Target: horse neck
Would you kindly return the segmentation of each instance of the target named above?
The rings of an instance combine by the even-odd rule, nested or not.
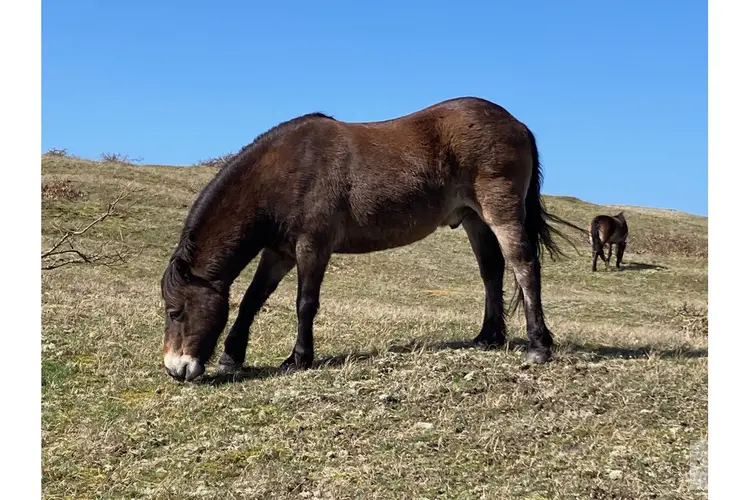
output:
[[[235,227],[231,227],[224,231],[204,231],[196,242],[196,250],[194,260],[193,271],[211,281],[218,281],[225,285],[230,285],[242,271],[258,254],[269,242],[262,223],[254,223]]]
[[[264,198],[264,185],[255,173],[258,154],[251,157],[241,158],[232,165],[227,166],[209,183],[196,201],[189,222],[195,243],[194,272],[200,272],[208,279],[231,284],[248,263],[266,246],[270,244],[276,231],[271,230],[274,225],[259,202]]]

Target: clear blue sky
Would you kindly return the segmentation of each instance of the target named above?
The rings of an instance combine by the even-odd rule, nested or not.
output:
[[[546,173],[543,193],[572,195],[592,202],[672,208],[707,215],[707,2],[703,1],[488,1],[484,2],[392,1],[140,1],[45,1],[42,5],[42,148],[67,148],[71,153],[94,158],[104,151],[143,157],[146,163],[187,164],[236,150],[276,123],[310,111],[322,111],[346,121],[371,121],[402,115],[447,98],[468,95],[482,96],[503,106],[535,131]]]

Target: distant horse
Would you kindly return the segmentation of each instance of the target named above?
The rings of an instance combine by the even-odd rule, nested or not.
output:
[[[614,216],[602,215],[596,216],[591,222],[589,230],[589,241],[592,246],[592,271],[596,271],[597,260],[600,257],[608,269],[611,258],[613,244],[617,246],[616,253],[616,267],[619,269],[626,246],[628,234],[628,226],[622,211]],[[603,249],[608,244],[608,257],[604,257]]]
[[[217,373],[237,371],[244,363],[252,319],[286,274],[296,265],[298,271],[296,344],[281,368],[309,368],[314,360],[313,321],[318,309],[320,288],[332,253],[365,253],[408,245],[424,238],[441,226],[464,227],[477,260],[486,295],[483,324],[475,342],[480,345],[504,344],[506,331],[503,301],[503,276],[506,258],[515,274],[519,302],[523,301],[529,342],[528,361],[542,363],[550,358],[554,340],[545,323],[541,300],[540,255],[545,248],[552,257],[560,253],[551,233],[562,235],[547,222],[570,224],[546,212],[540,194],[542,176],[534,134],[502,107],[480,98],[451,99],[399,118],[371,123],[346,123],[317,112],[297,117],[268,130],[246,147],[205,186],[188,213],[180,239],[160,281],[165,310],[163,362],[169,375],[179,380],[191,380],[202,374],[228,318],[230,285],[250,261],[261,254],[256,273],[241,302],[238,315],[227,336]]]

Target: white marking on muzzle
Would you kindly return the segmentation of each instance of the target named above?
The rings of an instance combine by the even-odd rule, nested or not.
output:
[[[197,358],[186,355],[180,355],[171,351],[164,357],[164,364],[168,372],[181,378],[184,376],[184,379],[189,381],[201,375],[204,371],[204,367]]]

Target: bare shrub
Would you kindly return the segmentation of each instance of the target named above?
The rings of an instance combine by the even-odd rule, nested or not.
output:
[[[197,163],[197,166],[214,167],[218,168],[222,168],[229,164],[236,155],[237,154],[231,153],[222,156],[201,160]]]
[[[235,159],[242,153],[252,145],[250,144],[243,146],[239,151],[232,153],[228,153],[222,156],[214,157],[204,160],[199,161],[195,166],[205,166],[212,167],[223,168],[233,161]]]
[[[124,165],[133,165],[142,162],[144,158],[140,157],[133,158],[126,154],[116,153],[103,153],[99,156],[101,161],[107,163],[114,163]]]
[[[233,160],[238,156],[239,152],[234,153],[228,153],[224,155],[203,160],[201,160],[195,165],[198,166],[221,168],[223,168],[229,164]]]
[[[47,156],[58,157],[68,157],[68,150],[64,148],[52,148],[43,154]]]
[[[70,201],[84,197],[85,193],[81,190],[69,180],[62,181],[54,181],[43,183],[41,189],[41,195],[43,200],[63,200]]]

